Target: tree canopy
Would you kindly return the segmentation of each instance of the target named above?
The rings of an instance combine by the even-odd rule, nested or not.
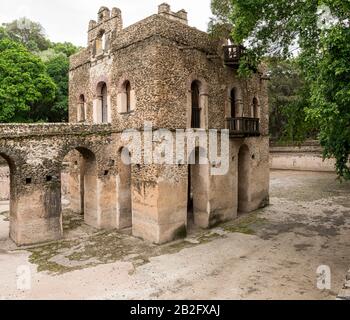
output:
[[[240,67],[240,75],[248,75],[251,71],[251,66],[255,66],[267,57],[278,57],[284,59],[296,57],[307,89],[307,101],[303,110],[306,120],[317,123],[320,131],[319,138],[325,151],[323,155],[327,158],[335,157],[337,162],[336,167],[340,177],[350,179],[350,170],[348,163],[350,152],[350,29],[350,1],[336,0],[293,0],[289,1],[271,0],[213,0],[212,4],[219,13],[224,15],[226,21],[219,17],[214,23],[229,22],[232,29],[231,36],[236,43],[244,44],[247,48],[246,52]]]
[[[0,40],[2,44],[0,48],[0,122],[36,122],[40,121],[53,122],[68,121],[68,85],[69,57],[80,49],[70,43],[54,43],[47,39],[43,26],[24,18],[3,25],[0,29]]]
[[[40,117],[35,111],[39,105],[53,103],[55,96],[56,86],[47,73],[44,63],[20,44],[8,39],[2,39],[0,42],[0,122],[28,121],[37,121]]]

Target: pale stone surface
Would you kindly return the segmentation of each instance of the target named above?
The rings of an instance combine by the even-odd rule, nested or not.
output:
[[[335,172],[336,164],[336,159],[323,159],[323,149],[318,141],[309,140],[304,142],[301,146],[291,146],[293,145],[279,146],[272,142],[270,149],[270,168],[278,170],[296,170],[305,171],[328,172]]]
[[[28,259],[31,254],[25,250],[12,252],[5,242],[0,241],[0,298],[11,299],[169,299],[335,299],[344,283],[344,277],[350,265],[348,250],[350,222],[350,183],[338,184],[335,174],[282,171],[274,171],[271,175],[271,206],[260,211],[250,223],[239,223],[235,228],[252,234],[233,233],[235,224],[222,225],[212,231],[205,231],[206,236],[193,233],[186,241],[162,246],[154,246],[125,235],[119,235],[120,239],[113,245],[104,244],[93,254],[84,251],[84,245],[99,246],[88,234],[72,242],[73,247],[59,249],[50,260],[68,267],[76,268],[80,259],[81,268],[71,272],[67,271],[54,276],[45,272],[37,272],[37,265],[28,263]],[[17,291],[16,286],[16,267],[28,264],[32,272],[32,291]],[[329,265],[332,273],[332,289],[328,291],[319,291],[316,285],[317,277],[316,270],[321,265]],[[123,250],[125,254],[113,259],[107,263],[102,261],[95,267],[88,266],[108,255],[120,254]],[[87,255],[84,259],[71,257],[72,262],[66,257],[82,252]],[[9,225],[0,217],[1,230]],[[251,219],[249,215],[241,217],[242,221]],[[47,265],[38,263],[46,271]]]

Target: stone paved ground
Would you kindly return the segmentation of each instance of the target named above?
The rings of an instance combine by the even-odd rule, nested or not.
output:
[[[276,171],[271,174],[271,206],[210,231],[195,230],[186,240],[162,246],[156,246],[131,237],[128,233],[100,232],[84,225],[81,217],[65,212],[64,218],[65,240],[58,242],[19,250],[7,239],[8,221],[5,214],[0,215],[0,298],[59,299],[248,299],[335,299],[342,288],[350,265],[350,184],[337,182],[335,175],[326,173]],[[19,291],[16,287],[16,276],[17,266],[27,265],[31,269],[32,288],[28,291]],[[316,270],[322,264],[331,268],[332,282],[331,290],[320,291],[316,285],[317,277]],[[6,203],[0,203],[0,212],[8,210]]]

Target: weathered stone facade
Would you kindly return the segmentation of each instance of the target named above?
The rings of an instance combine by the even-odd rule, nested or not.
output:
[[[224,64],[222,43],[212,40],[209,35],[187,25],[187,13],[183,10],[177,13],[171,12],[169,5],[161,4],[158,13],[124,29],[120,10],[101,7],[97,20],[89,23],[88,47],[71,58],[70,74],[69,124],[5,125],[0,126],[0,153],[9,163],[11,174],[11,237],[19,245],[29,244],[62,238],[61,174],[65,157],[74,149],[81,155],[71,154],[64,170],[70,174],[70,183],[65,191],[71,198],[69,202],[76,212],[84,212],[86,223],[100,229],[120,229],[132,227],[133,235],[160,244],[185,236],[189,225],[188,212],[189,194],[193,193],[193,222],[204,229],[236,217],[238,212],[249,212],[267,204],[269,195],[269,153],[267,89],[262,70],[248,80],[239,79],[236,70]],[[212,176],[209,169],[216,164],[190,166],[180,163],[172,165],[140,164],[125,165],[121,159],[121,150],[126,144],[121,138],[123,131],[129,129],[143,130],[145,122],[151,122],[154,130],[162,128],[172,131],[174,136],[177,129],[190,129],[193,118],[193,83],[198,87],[199,128],[206,132],[210,129],[226,129],[227,119],[232,117],[232,91],[235,90],[235,117],[244,119],[259,118],[259,134],[252,136],[230,136],[230,170],[225,176]],[[147,133],[142,133],[142,141]],[[148,147],[142,143],[144,150]]]

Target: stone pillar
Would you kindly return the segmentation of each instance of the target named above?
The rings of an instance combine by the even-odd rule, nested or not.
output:
[[[209,165],[201,165],[197,164],[195,165],[191,165],[191,179],[193,198],[193,204],[194,224],[202,228],[208,228],[210,224],[209,222],[210,214],[210,197],[209,199],[210,192],[210,188]]]
[[[210,179],[209,206],[209,227],[214,227],[220,223],[232,220],[237,217],[237,178],[235,173],[230,170],[229,174],[222,176],[211,176]]]
[[[106,171],[103,177],[98,178],[98,210],[97,214],[99,217],[97,227],[101,229],[113,229],[117,227],[117,186],[116,188],[117,180],[117,176],[114,174]]]
[[[183,179],[177,182],[165,180],[157,182],[151,182],[142,181],[137,182],[133,189],[133,235],[158,244],[162,244],[177,239],[186,237],[187,211],[187,181]]]
[[[95,173],[88,173],[84,175],[84,196],[85,200],[84,203],[84,215],[85,223],[93,227],[98,228],[100,227],[100,213],[98,200],[99,196],[98,178]]]
[[[25,186],[12,186],[11,192],[10,225],[10,237],[18,246],[29,245],[61,239],[63,234],[61,218],[61,196],[60,183],[57,181],[52,181],[42,184],[31,180],[27,178]],[[14,181],[22,181],[20,179]]]

